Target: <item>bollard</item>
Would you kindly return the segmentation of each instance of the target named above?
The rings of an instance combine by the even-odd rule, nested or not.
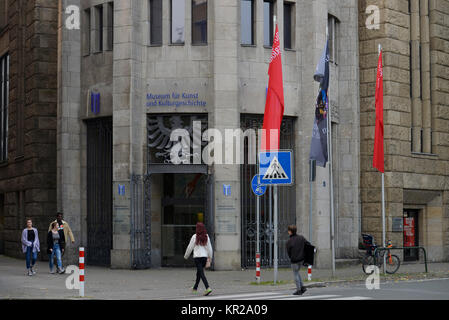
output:
[[[84,249],[85,248],[81,247],[79,249],[79,295],[80,297],[84,297]]]
[[[258,285],[260,282],[260,253],[256,253],[256,278]]]
[[[312,279],[312,267],[310,264],[308,267],[308,281],[311,281]]]

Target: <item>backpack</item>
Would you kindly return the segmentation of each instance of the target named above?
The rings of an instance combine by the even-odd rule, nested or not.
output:
[[[311,242],[305,241],[304,248],[304,260],[303,265],[306,266],[313,266],[314,262],[314,256],[316,251],[315,247],[310,243]]]

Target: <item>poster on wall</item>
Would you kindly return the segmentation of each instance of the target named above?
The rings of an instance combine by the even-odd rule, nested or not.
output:
[[[414,247],[415,245],[415,222],[413,217],[404,217],[404,222],[403,226],[404,234],[404,247]]]

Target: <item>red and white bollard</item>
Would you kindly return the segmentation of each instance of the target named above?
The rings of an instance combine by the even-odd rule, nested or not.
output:
[[[308,267],[308,281],[311,281],[312,279],[312,267],[310,264]]]
[[[260,253],[256,253],[256,279],[257,283],[260,283]]]
[[[85,248],[81,247],[79,249],[79,295],[80,297],[84,297],[84,255],[84,249]]]

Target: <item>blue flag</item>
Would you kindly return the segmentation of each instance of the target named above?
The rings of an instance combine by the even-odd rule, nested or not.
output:
[[[100,112],[100,93],[97,93],[91,92],[91,111],[94,115],[98,115]]]
[[[311,143],[310,160],[316,160],[317,166],[325,167],[328,160],[327,129],[328,131],[327,119],[329,103],[328,98],[329,76],[329,51],[328,40],[323,51],[321,58],[317,66],[314,76],[314,80],[321,83],[316,103],[315,116]]]

